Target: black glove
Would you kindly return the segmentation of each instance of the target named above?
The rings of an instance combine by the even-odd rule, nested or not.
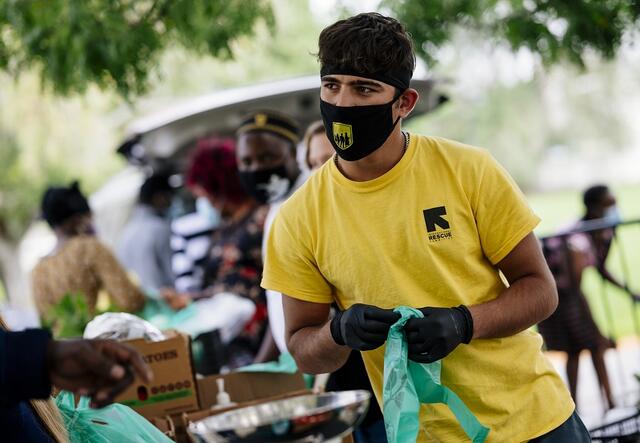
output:
[[[430,363],[442,359],[450,353],[461,343],[469,344],[473,335],[473,319],[470,312],[466,306],[462,305],[454,308],[440,308],[430,307],[420,308],[425,318],[411,318],[405,325],[404,329],[407,338],[409,359],[421,363]]]
[[[375,349],[382,345],[386,341],[390,326],[400,319],[400,314],[396,313],[389,309],[384,309],[369,305],[363,304],[355,304],[346,310],[337,312],[331,321],[330,326],[331,335],[336,343],[340,345],[345,345],[355,350],[364,351]]]

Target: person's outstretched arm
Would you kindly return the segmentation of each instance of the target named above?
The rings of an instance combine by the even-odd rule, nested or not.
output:
[[[556,309],[558,301],[557,291],[553,277],[546,263],[539,245],[533,233],[530,233],[502,260],[497,264],[497,268],[501,270],[510,285],[495,299],[489,302],[469,307],[473,318],[474,329],[472,338],[498,338],[513,335],[530,327],[549,317]]]
[[[409,320],[405,326],[409,350],[409,356],[412,360],[422,363],[430,363],[444,358],[462,343],[467,344],[476,339],[502,338],[514,335],[540,322],[553,313],[557,306],[558,300],[556,286],[534,234],[530,233],[522,240],[496,266],[503,273],[509,284],[498,297],[488,302],[470,306],[457,306],[448,308],[426,307],[420,309],[424,317]]]
[[[91,396],[93,406],[103,406],[113,401],[115,397],[133,382],[133,376],[137,375],[146,382],[150,382],[153,374],[137,352],[125,345],[110,340],[53,340],[47,331],[40,329],[32,329],[27,331],[13,332],[0,330],[0,406],[6,407],[24,400],[47,398],[50,394],[52,384],[60,388],[82,395]]]

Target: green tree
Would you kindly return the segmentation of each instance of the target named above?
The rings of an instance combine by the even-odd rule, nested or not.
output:
[[[584,56],[592,51],[608,59],[613,58],[622,43],[626,32],[637,27],[640,16],[640,0],[590,0],[578,1],[556,0],[460,0],[435,1],[413,0],[386,0],[385,4],[411,33],[416,44],[416,51],[429,62],[437,61],[439,48],[449,41],[456,27],[480,31],[496,42],[505,42],[515,50],[524,47],[539,55],[545,64],[551,64],[566,59],[580,66],[584,66]]]
[[[62,0],[0,0],[0,68],[17,76],[33,67],[40,71],[43,82],[57,92],[63,94],[85,91],[88,85],[95,84],[104,89],[114,89],[127,98],[144,92],[148,87],[150,75],[164,49],[171,45],[178,45],[200,54],[206,54],[221,58],[232,57],[231,43],[241,36],[252,35],[257,21],[263,21],[270,27],[274,26],[269,0],[100,0],[84,1]]]

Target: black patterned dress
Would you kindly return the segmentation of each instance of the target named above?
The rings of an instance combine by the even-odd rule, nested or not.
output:
[[[547,239],[544,243],[543,249],[547,262],[554,277],[558,291],[559,301],[557,309],[550,317],[538,324],[539,333],[543,336],[547,350],[556,350],[574,354],[586,349],[592,351],[613,346],[613,342],[602,334],[593,317],[587,300],[581,288],[582,274],[585,268],[592,266],[597,267],[599,262],[604,262],[610,246],[613,231],[608,229],[592,234],[578,233],[568,236],[564,241],[559,237]],[[598,235],[598,242],[594,241],[594,235]]]

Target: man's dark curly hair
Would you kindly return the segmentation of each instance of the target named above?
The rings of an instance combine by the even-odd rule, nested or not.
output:
[[[415,58],[411,39],[401,23],[394,19],[377,13],[362,13],[344,20],[340,20],[324,29],[320,34],[318,58],[322,66],[332,66],[346,68],[367,74],[385,72],[400,68],[413,73],[415,66]]]

